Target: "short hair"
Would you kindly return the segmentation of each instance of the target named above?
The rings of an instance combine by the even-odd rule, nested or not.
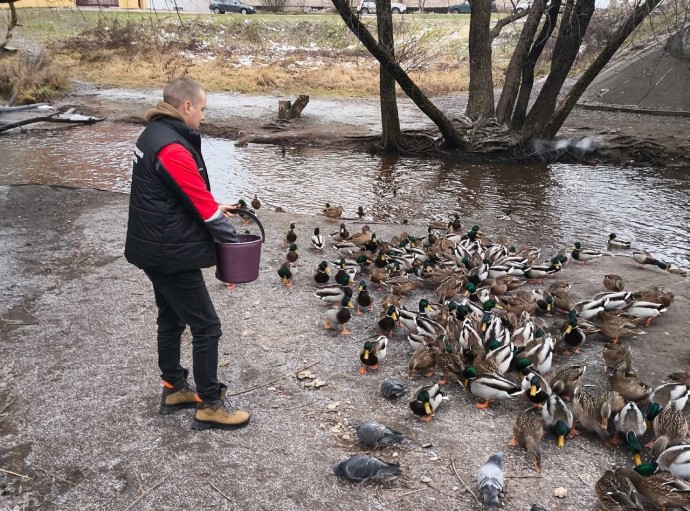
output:
[[[184,102],[188,100],[195,104],[197,103],[201,96],[201,92],[204,88],[197,82],[187,77],[182,76],[171,79],[166,85],[163,91],[163,101],[178,109]]]

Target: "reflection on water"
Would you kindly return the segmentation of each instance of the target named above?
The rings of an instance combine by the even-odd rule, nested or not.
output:
[[[639,169],[601,166],[563,165],[480,165],[422,160],[413,158],[375,157],[366,154],[305,148],[287,148],[285,153],[276,146],[258,145],[236,148],[233,141],[205,138],[204,151],[214,193],[220,201],[231,201],[257,193],[266,207],[280,206],[287,210],[316,215],[327,202],[345,205],[347,215],[354,216],[357,206],[363,205],[371,219],[398,221],[448,217],[450,211],[459,211],[470,225],[506,209],[513,210],[515,222],[499,222],[498,229],[518,242],[534,242],[555,249],[578,240],[591,247],[603,249],[609,232],[617,232],[620,238],[633,239],[635,247],[644,248],[680,266],[689,267],[690,243],[687,227],[690,223],[690,177],[686,169]],[[95,126],[0,136],[1,185],[29,183],[91,188],[128,193],[133,143],[143,127],[103,123]]]

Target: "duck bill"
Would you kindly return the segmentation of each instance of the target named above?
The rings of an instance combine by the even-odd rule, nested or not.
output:
[[[571,332],[573,328],[571,325],[568,325],[568,326],[565,332],[566,335],[571,333]]]
[[[463,381],[463,387],[467,389],[468,387],[469,379],[465,378]]]
[[[560,448],[564,448],[565,443],[565,439],[564,435],[559,435],[557,439],[557,446]]]
[[[645,421],[647,429],[650,430],[653,428],[653,423],[649,419],[645,419],[647,420]]]
[[[369,358],[369,350],[364,350],[363,357],[364,360],[368,360]]]
[[[532,398],[533,397],[537,395],[537,388],[535,385],[531,385],[529,394]]]
[[[424,403],[424,408],[426,415],[431,415],[432,412],[430,404],[427,402]]]
[[[639,453],[634,453],[633,455],[633,459],[635,466],[638,466],[642,464],[641,457]]]
[[[481,328],[481,332],[484,333],[486,331],[487,327],[488,326],[484,323],[482,323]]]
[[[551,312],[551,304],[547,304],[546,306],[546,310],[547,312]]]
[[[391,316],[391,318],[395,321],[399,320],[398,319],[398,317],[397,313],[393,313]]]
[[[330,272],[330,267],[326,267],[324,271],[326,271],[324,272],[330,275],[331,271]]]

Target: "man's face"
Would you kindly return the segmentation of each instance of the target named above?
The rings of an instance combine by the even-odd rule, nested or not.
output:
[[[207,104],[207,96],[205,91],[201,90],[198,99],[195,101],[186,100],[182,105],[182,114],[185,119],[185,123],[192,129],[197,130],[205,117],[205,111]]]

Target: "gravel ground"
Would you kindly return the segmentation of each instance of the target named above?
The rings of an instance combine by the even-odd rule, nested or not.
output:
[[[477,471],[491,453],[504,449],[507,486],[505,509],[526,511],[536,502],[551,510],[595,510],[594,483],[607,467],[632,463],[625,450],[607,451],[596,438],[583,433],[559,451],[551,434],[542,441],[542,474],[535,474],[524,450],[507,446],[514,417],[530,404],[522,398],[476,411],[474,397],[455,385],[448,388],[449,399],[428,424],[408,414],[407,400],[388,402],[379,395],[379,383],[387,377],[405,378],[409,348],[399,330],[380,370],[361,377],[357,372],[361,339],[375,333],[373,312],[353,319],[349,338],[323,329],[324,309],[315,297],[311,274],[323,256],[309,253],[307,239],[316,225],[331,233],[338,224],[323,217],[260,211],[267,233],[258,280],[229,291],[207,271],[207,284],[223,324],[220,377],[230,383],[233,404],[253,412],[251,426],[237,432],[190,431],[191,410],[164,417],[156,412],[160,393],[155,350],[155,308],[149,281],[123,258],[128,196],[103,192],[32,186],[0,187],[0,275],[3,309],[0,314],[0,509],[118,510],[131,509],[352,510],[465,510],[480,509],[464,484],[475,492]],[[630,290],[657,283],[676,293],[674,305],[643,336],[630,341],[640,377],[650,384],[659,384],[668,372],[688,368],[690,353],[686,340],[690,292],[686,279],[651,269],[639,270],[629,257],[605,257],[585,267],[572,263],[560,276],[572,283],[574,298],[586,298],[601,290],[604,273],[620,273]],[[403,476],[381,486],[347,484],[332,475],[332,466],[353,454],[370,452],[356,442],[353,425],[373,418],[403,432],[411,442],[373,453],[403,466]],[[276,272],[285,254],[281,241],[290,221],[297,224],[300,255],[293,289],[282,288]],[[603,390],[601,339],[589,338],[581,353],[568,359],[588,366],[585,382]],[[316,390],[308,388],[294,374],[305,367],[328,385]],[[490,236],[511,231],[509,224],[477,218]],[[384,240],[401,231],[400,224],[370,225]],[[190,337],[185,333],[183,355],[190,362]],[[423,294],[419,292],[403,300],[412,307]],[[568,490],[563,500],[552,496],[558,486]],[[419,376],[410,389],[432,381]],[[426,229],[420,225],[405,228],[420,235]],[[362,224],[348,220],[353,230]]]

